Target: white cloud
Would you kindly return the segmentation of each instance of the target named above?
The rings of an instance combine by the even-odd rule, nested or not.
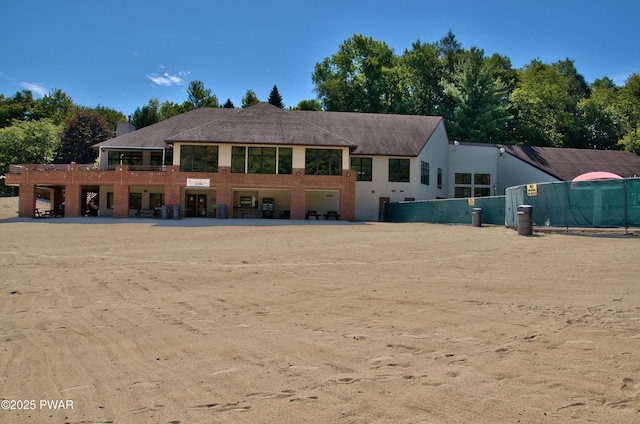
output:
[[[27,90],[31,91],[32,93],[37,95],[41,97],[47,94],[47,90],[41,86],[39,85],[26,82],[19,82],[17,84]]]
[[[155,84],[161,86],[167,86],[182,85],[186,82],[183,78],[189,73],[181,71],[172,75],[165,71],[162,75],[154,74],[145,74],[145,76]]]

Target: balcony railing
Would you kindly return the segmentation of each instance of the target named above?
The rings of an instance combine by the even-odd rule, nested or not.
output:
[[[167,166],[163,165],[159,166],[143,165],[110,165],[105,167],[101,167],[95,164],[36,164],[32,165],[10,165],[8,174],[22,174],[24,170],[30,169],[27,167],[30,166],[32,171],[72,171],[76,170],[85,171],[114,171],[120,166],[126,166],[129,171],[154,172],[167,172]]]

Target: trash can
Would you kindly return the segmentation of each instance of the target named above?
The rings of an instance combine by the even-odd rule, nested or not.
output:
[[[220,219],[227,219],[227,206],[223,204],[219,206],[220,214]]]
[[[165,220],[168,219],[168,206],[166,205],[162,205],[161,208],[161,218]]]
[[[533,235],[532,207],[529,205],[522,205],[518,206],[517,219],[517,227],[519,235]]]
[[[174,207],[173,205],[173,219],[175,220],[179,220],[180,218],[180,207],[179,205],[175,205]]]
[[[482,225],[482,209],[480,208],[473,208],[472,213],[472,226],[477,227],[481,227]]]

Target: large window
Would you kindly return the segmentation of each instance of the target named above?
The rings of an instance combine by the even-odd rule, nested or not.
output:
[[[149,198],[149,208],[152,209],[160,207],[164,204],[164,193],[150,193]]]
[[[351,169],[355,171],[357,181],[372,181],[372,158],[351,157]]]
[[[389,158],[389,182],[410,182],[410,159],[399,159]]]
[[[245,165],[246,147],[242,146],[232,146],[232,154],[231,173],[245,173]]]
[[[120,151],[108,151],[108,165],[114,166],[119,164],[132,165],[142,165],[142,151],[128,151],[124,152]]]
[[[468,173],[455,173],[454,182],[455,180],[454,195],[457,198],[482,197],[491,196],[491,179],[490,174],[484,174],[480,173],[476,174]]]
[[[305,174],[310,175],[342,175],[342,150],[334,149],[315,149],[307,148],[305,155]]]
[[[218,172],[218,146],[188,145],[182,145],[180,149],[180,170],[183,172]]]
[[[430,176],[429,171],[430,173],[430,169],[429,163],[422,161],[421,162],[421,184],[428,185],[429,185],[430,180]]]
[[[292,174],[292,148],[260,147],[232,146],[232,152],[231,173],[270,174]]]
[[[276,147],[249,147],[248,150],[247,173],[262,174],[276,174]]]
[[[278,174],[292,174],[292,148],[278,148]]]

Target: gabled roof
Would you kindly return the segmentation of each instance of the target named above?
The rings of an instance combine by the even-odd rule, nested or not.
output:
[[[314,145],[323,146],[340,146],[354,149],[351,154],[398,156],[417,156],[424,147],[442,121],[442,117],[393,115],[345,112],[286,111],[265,102],[246,109],[200,108],[98,144],[94,148],[106,147],[123,148],[161,148],[176,142],[205,142]]]
[[[640,176],[640,157],[630,152],[622,151],[561,148],[504,145],[505,152],[562,181],[570,181],[577,176],[588,172],[599,171],[611,172],[626,178]]]

